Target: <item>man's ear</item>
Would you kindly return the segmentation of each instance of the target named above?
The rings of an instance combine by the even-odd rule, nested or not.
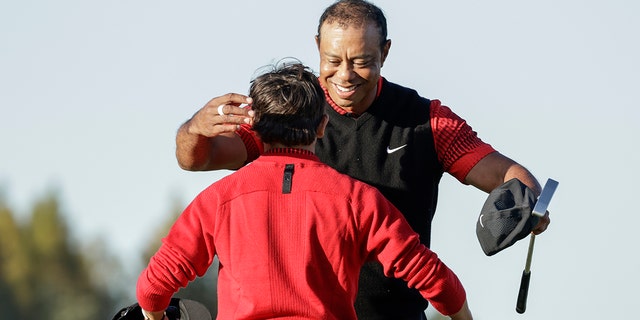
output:
[[[322,119],[317,129],[317,133],[316,137],[318,138],[322,138],[324,135],[326,127],[328,123],[329,118],[327,114],[324,114]]]
[[[389,39],[387,39],[383,47],[382,46],[381,66],[383,66],[389,53],[389,52],[391,45],[391,40]]]

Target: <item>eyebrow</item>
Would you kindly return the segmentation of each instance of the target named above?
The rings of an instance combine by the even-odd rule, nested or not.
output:
[[[366,60],[375,58],[375,56],[370,54],[363,54],[358,56],[352,57],[350,57],[350,60],[361,59]],[[341,55],[337,54],[333,54],[326,51],[323,54],[331,58],[342,58]]]

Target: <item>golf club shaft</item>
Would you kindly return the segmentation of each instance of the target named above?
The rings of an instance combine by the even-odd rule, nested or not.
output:
[[[525,267],[525,271],[528,272],[530,272],[531,265],[533,252],[535,241],[535,234],[531,234],[530,236],[530,240],[528,250]]]
[[[521,314],[525,312],[528,294],[528,290],[530,281],[531,272],[530,270],[533,251],[535,240],[535,235],[531,233],[529,247],[524,271],[523,271],[517,300],[516,311]]]

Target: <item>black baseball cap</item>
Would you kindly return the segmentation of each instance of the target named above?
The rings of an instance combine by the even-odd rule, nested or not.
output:
[[[212,320],[211,314],[205,306],[199,302],[193,300],[177,298],[172,298],[169,306],[165,312],[169,320]],[[111,320],[144,320],[141,309],[137,302],[133,304],[121,309],[114,316]]]
[[[487,256],[491,256],[513,245],[514,243],[530,234],[533,229],[538,223],[540,218],[531,214],[536,201],[536,197],[533,191],[519,180],[514,178],[510,180],[493,190],[489,195],[483,206],[476,225],[476,231],[477,237],[484,252]]]

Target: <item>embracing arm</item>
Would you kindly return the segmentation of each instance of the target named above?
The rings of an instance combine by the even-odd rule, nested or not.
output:
[[[431,125],[433,132],[435,145],[439,160],[442,164],[444,170],[463,183],[472,185],[488,193],[503,183],[513,178],[518,178],[538,195],[541,191],[539,183],[527,169],[505,156],[501,154],[488,144],[482,141],[468,123],[449,108],[441,104],[439,100],[432,100],[430,108],[431,116]]]
[[[235,132],[241,124],[247,124],[251,122],[252,111],[239,106],[245,103],[251,103],[251,99],[241,94],[230,93],[211,100],[192,117],[179,128],[176,138],[176,157],[181,168],[191,171],[201,171],[223,169],[236,169],[242,166],[247,158],[247,152],[242,140]],[[221,109],[224,115],[219,114],[218,109],[220,105],[225,105]]]
[[[203,171],[223,169],[236,169],[242,166],[245,161],[247,156],[245,147],[240,137],[233,133],[229,133],[219,134],[213,137],[209,137],[190,131],[191,124],[193,118],[182,125],[178,131],[176,138],[176,157],[181,168],[190,171]]]
[[[536,196],[540,194],[541,188],[539,183],[529,170],[511,159],[498,152],[488,144],[482,141],[467,123],[467,122],[451,111],[448,107],[444,106],[437,100],[431,100],[431,124],[439,160],[443,165],[443,169],[462,182],[473,186],[488,193],[505,182],[513,178],[517,178],[534,191]],[[536,235],[546,230],[550,222],[548,213],[533,230]]]

